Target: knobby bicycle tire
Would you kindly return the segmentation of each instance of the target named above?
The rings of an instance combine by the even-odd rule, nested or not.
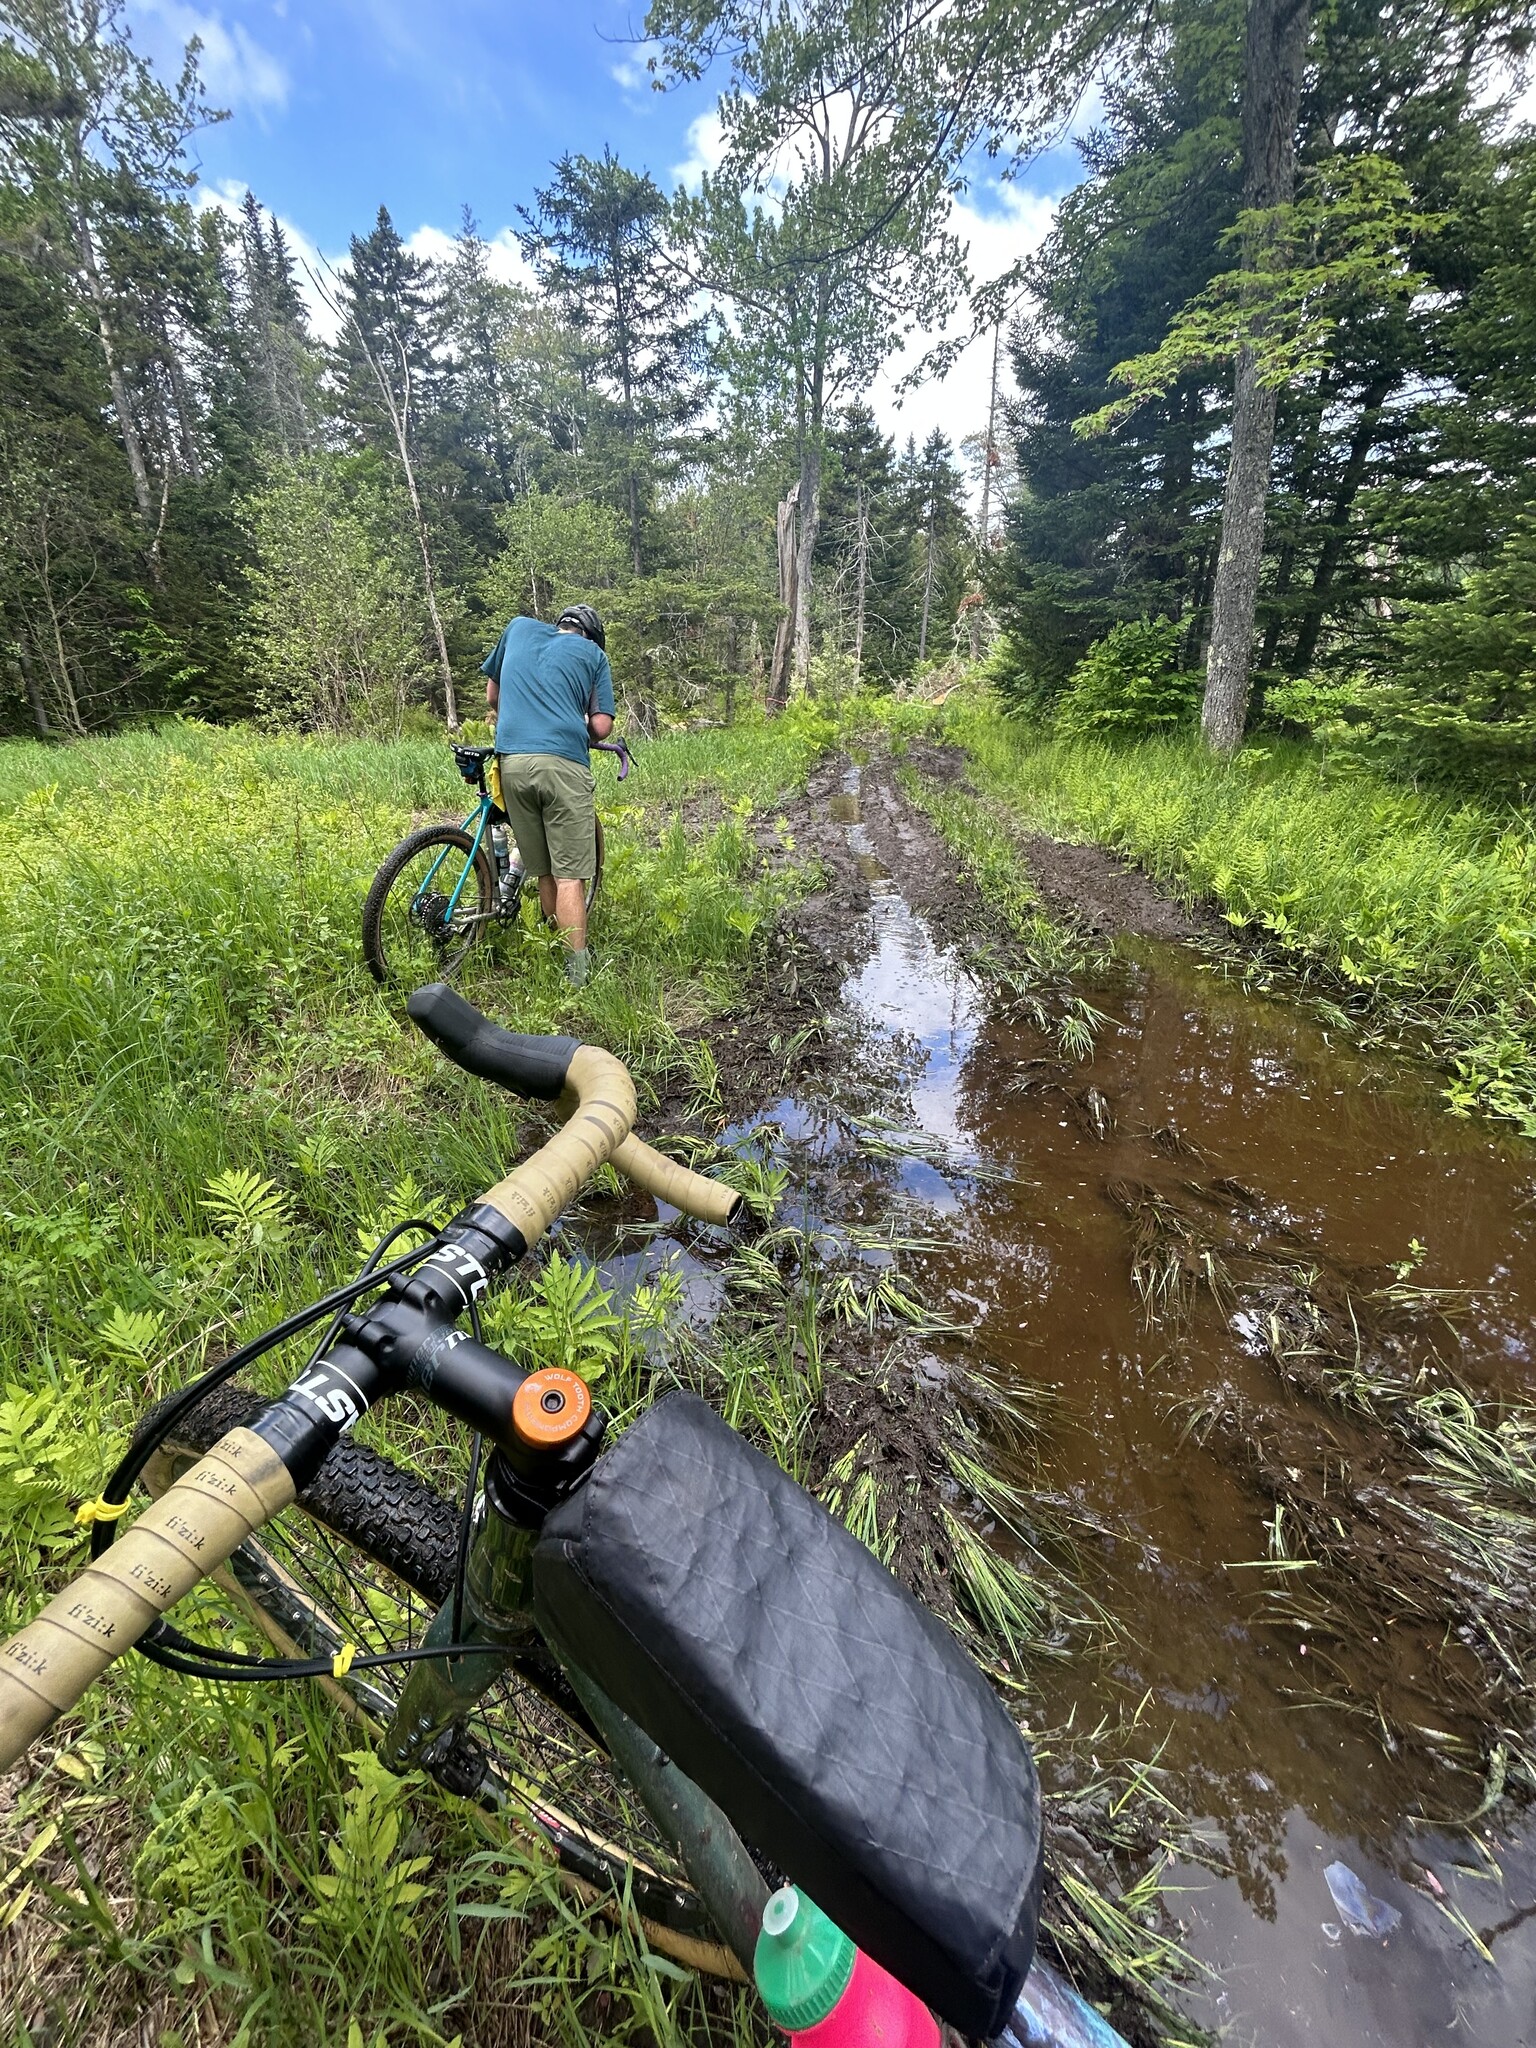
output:
[[[435,824],[419,828],[396,846],[377,871],[362,908],[363,956],[371,974],[379,983],[413,984],[422,978],[450,978],[495,913],[496,889],[493,866],[483,841],[477,848],[471,835],[458,826]],[[458,851],[468,857],[473,849],[476,900],[467,910],[472,920],[447,943],[439,943],[424,924],[422,930],[426,945],[413,970],[407,961],[389,959],[390,946],[386,939],[385,916],[392,894],[408,866],[421,854],[434,847]],[[457,877],[456,870],[451,881],[434,895],[443,899],[437,909],[444,909]],[[395,907],[403,916],[410,917],[410,905],[402,898]]]
[[[293,1508],[238,1551],[216,1583],[246,1611],[283,1655],[328,1653],[350,1639],[372,1650],[416,1638],[453,1590],[460,1507],[368,1446],[343,1438]],[[481,1801],[503,1812],[515,1830],[552,1848],[563,1875],[583,1896],[617,1900],[629,1892],[651,1945],[689,1967],[712,1975],[741,1976],[671,1852],[657,1839],[639,1802],[591,1737],[568,1717],[581,1711],[552,1657],[541,1669],[536,1657],[500,1683],[478,1708],[470,1733],[493,1758],[497,1795]],[[229,1429],[253,1422],[268,1398],[237,1383],[215,1389],[173,1428],[145,1475],[152,1491],[174,1478]],[[406,1667],[385,1667],[318,1681],[349,1711],[377,1722],[389,1715]],[[387,1583],[358,1571],[360,1558],[427,1603],[417,1613],[393,1596]],[[336,1589],[344,1584],[363,1594],[342,1613]],[[312,1551],[303,1531],[318,1524],[322,1545]]]
[[[586,911],[590,915],[592,908],[600,889],[605,861],[605,837],[601,817],[595,817],[595,872],[586,891],[585,900]]]

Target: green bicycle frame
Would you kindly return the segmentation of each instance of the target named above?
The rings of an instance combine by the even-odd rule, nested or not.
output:
[[[463,1627],[459,1640],[476,1647],[457,1657],[421,1660],[413,1665],[379,1750],[384,1762],[399,1773],[418,1766],[442,1744],[452,1744],[466,1715],[522,1655],[546,1641],[532,1618],[532,1556],[538,1533],[503,1514],[487,1494],[483,1498],[465,1575]],[[579,1701],[613,1759],[639,1795],[654,1823],[676,1850],[713,1923],[750,1976],[755,1944],[769,1888],[728,1818],[555,1643],[550,1643]],[[423,1641],[444,1646],[454,1641],[452,1599],[439,1610]],[[553,1816],[533,1814],[548,1833]],[[644,1912],[644,1899],[637,1885],[636,1905]]]
[[[464,868],[453,890],[444,918],[445,925],[451,922],[467,877],[473,868],[485,834],[493,803],[488,793],[474,810],[462,821],[461,830],[468,831],[472,823],[476,826],[472,846]],[[416,894],[416,900],[426,893],[451,848],[445,847],[433,863]]]

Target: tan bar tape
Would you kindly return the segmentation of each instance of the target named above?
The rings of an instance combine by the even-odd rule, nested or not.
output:
[[[0,1647],[0,1770],[17,1762],[32,1741],[162,1614],[233,1553],[242,1541],[293,1501],[295,1486],[277,1452],[243,1426],[226,1434],[195,1467],[150,1506],[110,1548],[75,1577],[33,1621]]]
[[[742,1196],[724,1183],[702,1176],[658,1153],[646,1143],[631,1135],[611,1154],[611,1163],[637,1186],[687,1214],[707,1223],[724,1225],[730,1221],[742,1204]]]
[[[633,1084],[625,1065],[606,1051],[583,1045],[572,1056],[566,1084],[578,1104],[569,1121],[534,1154],[482,1197],[521,1232],[530,1248],[628,1136],[637,1112]]]

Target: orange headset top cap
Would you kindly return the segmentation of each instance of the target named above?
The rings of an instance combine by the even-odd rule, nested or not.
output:
[[[563,1368],[548,1367],[532,1373],[517,1390],[512,1407],[512,1426],[517,1437],[531,1448],[554,1450],[578,1435],[590,1416],[593,1402],[587,1384],[576,1374]]]

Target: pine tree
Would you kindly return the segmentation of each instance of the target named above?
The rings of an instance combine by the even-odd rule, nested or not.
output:
[[[250,404],[261,434],[290,461],[312,449],[315,356],[293,258],[275,214],[264,217],[254,194],[248,190],[242,203],[238,237],[240,268],[238,316],[251,385]]]
[[[492,278],[489,266],[489,249],[467,204],[444,285],[444,333],[451,359],[448,402],[453,413],[458,455],[472,464],[478,481],[489,483],[493,497],[504,502],[513,495],[516,432],[504,356],[514,321],[525,310],[528,294]]]
[[[443,332],[441,297],[435,264],[410,252],[397,232],[386,206],[380,206],[373,231],[367,237],[351,237],[349,261],[335,295],[342,325],[331,357],[337,414],[361,441],[394,454],[394,414],[409,414],[417,424],[433,410],[446,372],[438,351]]]
[[[406,250],[384,206],[380,207],[374,232],[365,239],[352,237],[350,268],[331,302],[341,324],[333,359],[339,412],[364,441],[385,451],[397,466],[406,494],[422,575],[423,594],[435,644],[445,717],[451,731],[458,728],[456,691],[448,647],[434,543],[418,473],[421,426],[440,394],[443,372],[437,351],[441,323],[434,265]]]
[[[905,672],[911,658],[916,616],[912,570],[912,509],[908,493],[897,473],[894,443],[880,432],[869,406],[860,400],[845,407],[829,424],[817,558],[836,590],[859,674],[887,680]]]
[[[665,247],[668,203],[650,176],[630,171],[607,150],[600,160],[565,155],[555,166],[554,183],[536,194],[533,210],[521,210],[527,229],[519,238],[546,292],[570,324],[586,374],[610,396],[612,426],[618,438],[618,497],[628,526],[633,569],[637,575],[645,569],[647,509],[656,472],[664,466],[675,438],[699,410],[705,396],[700,378],[704,325],[690,310],[692,287]]]

